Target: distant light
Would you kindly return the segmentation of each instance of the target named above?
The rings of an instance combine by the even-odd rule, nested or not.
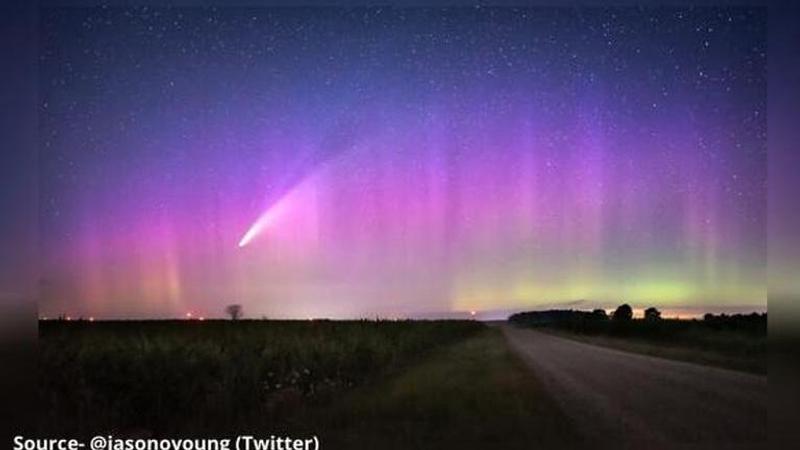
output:
[[[200,318],[199,316],[199,320],[201,321],[204,321],[205,319],[205,318],[201,316]]]
[[[475,310],[471,310],[473,311],[470,311],[470,315],[473,317],[475,317],[477,313]]]
[[[67,321],[71,321],[71,317],[69,316],[67,316],[66,319]]]
[[[192,314],[191,312],[187,312],[185,316],[187,317],[185,318],[192,318]]]
[[[93,321],[95,320],[93,316],[91,316],[90,318],[89,316],[89,321],[91,322],[95,322]]]

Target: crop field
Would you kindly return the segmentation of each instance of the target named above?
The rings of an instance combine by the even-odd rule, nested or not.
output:
[[[102,431],[135,436],[210,434],[285,428],[298,411],[323,408],[358,386],[392,374],[425,356],[435,349],[486,331],[486,325],[471,321],[204,321],[92,322],[42,321],[40,325],[40,382],[41,432],[51,434],[88,435]]]

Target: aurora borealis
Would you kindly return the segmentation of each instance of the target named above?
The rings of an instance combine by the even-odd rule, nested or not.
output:
[[[766,82],[765,13],[759,9],[681,8],[454,8],[450,9],[226,8],[68,8],[43,11],[40,68],[42,315],[125,317],[221,316],[226,303],[241,303],[249,317],[389,317],[571,305],[612,307],[622,301],[680,311],[766,308]]]

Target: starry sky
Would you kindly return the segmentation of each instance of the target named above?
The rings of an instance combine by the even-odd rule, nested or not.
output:
[[[719,8],[535,8],[359,8],[46,8],[41,16],[40,93],[40,224],[42,263],[40,315],[146,318],[222,315],[225,304],[240,303],[249,317],[412,317],[553,307],[613,307],[625,300],[638,308],[653,305],[673,313],[766,309],[766,15],[763,9]]]

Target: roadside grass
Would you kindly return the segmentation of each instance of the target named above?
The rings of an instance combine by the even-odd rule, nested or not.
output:
[[[736,351],[736,349],[754,347],[754,342],[738,343],[743,339],[739,336],[730,336],[729,351],[721,350],[722,346],[712,347],[706,347],[699,345],[683,345],[666,342],[661,342],[632,337],[616,337],[594,334],[583,334],[547,327],[540,327],[536,330],[581,342],[624,351],[657,357],[700,364],[763,375],[767,373],[767,351]],[[762,344],[766,346],[765,337]]]
[[[326,448],[370,448],[393,449],[425,448],[448,449],[486,449],[574,448],[580,445],[570,423],[545,393],[532,374],[511,351],[499,329],[491,327],[474,336],[435,351],[421,362],[390,377],[362,387],[324,410],[315,411],[305,417],[312,433],[314,428],[328,430],[328,435],[319,435]]]

